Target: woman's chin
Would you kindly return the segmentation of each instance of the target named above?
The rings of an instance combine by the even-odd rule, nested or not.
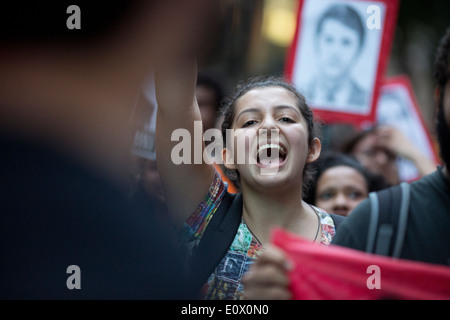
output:
[[[256,171],[253,175],[252,179],[257,186],[265,190],[282,190],[293,183],[294,181],[292,174],[286,173],[288,172],[284,170],[280,170],[280,168],[274,168],[270,167],[260,168],[258,167]],[[296,179],[297,182],[302,179],[298,178],[300,179]]]

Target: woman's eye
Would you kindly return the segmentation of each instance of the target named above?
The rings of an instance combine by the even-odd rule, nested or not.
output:
[[[284,118],[280,118],[280,120],[281,122],[294,123],[294,119],[293,121],[292,119],[287,117],[282,117]]]
[[[250,121],[246,121],[242,126],[243,128],[248,127],[257,123],[256,122],[255,120],[248,120]]]
[[[318,195],[320,196],[318,197],[320,200],[325,201],[329,200],[333,198],[333,194],[330,192],[324,192]]]
[[[348,193],[348,198],[353,199],[353,200],[358,199],[364,197],[364,196],[361,192],[355,191],[353,191]]]

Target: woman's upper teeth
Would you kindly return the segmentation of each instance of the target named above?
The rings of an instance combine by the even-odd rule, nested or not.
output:
[[[278,144],[266,144],[259,146],[258,151],[258,153],[262,151],[263,150],[271,148],[271,149],[276,148],[280,150],[281,152],[285,152],[284,148]]]

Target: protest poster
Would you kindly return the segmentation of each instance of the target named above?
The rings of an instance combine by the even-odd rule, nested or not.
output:
[[[296,33],[287,57],[285,72],[286,77],[294,83],[305,96],[315,115],[324,123],[346,122],[361,126],[374,121],[376,105],[383,75],[388,62],[396,24],[399,0],[381,0],[377,1],[357,0],[299,0],[298,8]]]

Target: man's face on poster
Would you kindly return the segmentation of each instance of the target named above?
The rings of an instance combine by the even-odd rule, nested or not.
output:
[[[398,128],[404,132],[410,132],[412,123],[406,105],[403,105],[408,102],[402,101],[400,97],[392,94],[388,94],[388,95],[380,97],[379,105],[377,109],[377,121],[381,124],[385,124],[394,126]]]
[[[358,32],[335,19],[328,19],[323,22],[321,31],[318,35],[318,43],[319,67],[322,74],[327,78],[337,80],[349,73],[355,59],[359,52],[360,46],[360,41]]]

